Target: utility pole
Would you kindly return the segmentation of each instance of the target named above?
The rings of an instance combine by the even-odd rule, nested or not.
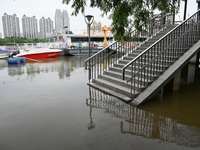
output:
[[[186,18],[187,6],[187,0],[183,0],[181,1],[185,1],[184,12],[183,22]]]
[[[200,0],[196,0],[196,3],[198,3],[197,11],[198,10],[200,9]]]
[[[200,9],[200,0],[196,0],[196,3],[198,3],[197,11],[198,10]],[[200,18],[200,13],[199,11],[197,17],[198,15],[198,22]]]

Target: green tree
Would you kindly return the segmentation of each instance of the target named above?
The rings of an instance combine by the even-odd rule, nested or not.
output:
[[[30,43],[36,43],[43,42],[47,42],[50,40],[45,38],[41,39],[29,39],[22,37],[17,37],[19,38],[13,37],[10,38],[6,37],[8,38],[6,38],[1,39],[0,37],[0,45],[11,45],[15,44]]]
[[[71,6],[74,10],[71,14],[75,16],[80,12],[84,15],[85,8],[86,6],[90,6],[92,8],[97,8],[101,10],[102,12],[102,16],[110,14],[108,18],[112,20],[112,31],[114,35],[116,40],[122,40],[125,34],[125,33],[129,32],[133,30],[133,28],[140,30],[141,30],[141,26],[145,26],[148,25],[150,18],[152,18],[154,14],[155,10],[166,13],[177,13],[179,9],[180,4],[180,0],[90,0],[62,0],[62,3],[67,5],[72,1],[72,6]]]

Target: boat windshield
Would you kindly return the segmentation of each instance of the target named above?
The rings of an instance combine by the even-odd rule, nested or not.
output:
[[[54,49],[59,49],[60,45],[59,47],[59,44],[55,43],[50,43],[49,46],[49,48]]]

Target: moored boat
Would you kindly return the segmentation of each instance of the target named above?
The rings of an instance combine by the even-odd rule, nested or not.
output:
[[[48,46],[50,47],[44,48],[27,49],[27,48],[23,50],[18,47],[19,51],[19,54],[18,54],[13,57],[23,57],[27,58],[36,59],[47,58],[58,57],[62,51],[62,50],[57,47],[54,43],[52,43]]]
[[[17,53],[16,54],[19,52],[15,50],[7,50],[0,47],[0,58],[7,58],[11,56],[11,54]]]

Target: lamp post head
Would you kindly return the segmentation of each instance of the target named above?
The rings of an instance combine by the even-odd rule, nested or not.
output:
[[[92,24],[94,20],[94,16],[90,15],[87,15],[86,14],[85,19],[86,24],[91,25]]]

